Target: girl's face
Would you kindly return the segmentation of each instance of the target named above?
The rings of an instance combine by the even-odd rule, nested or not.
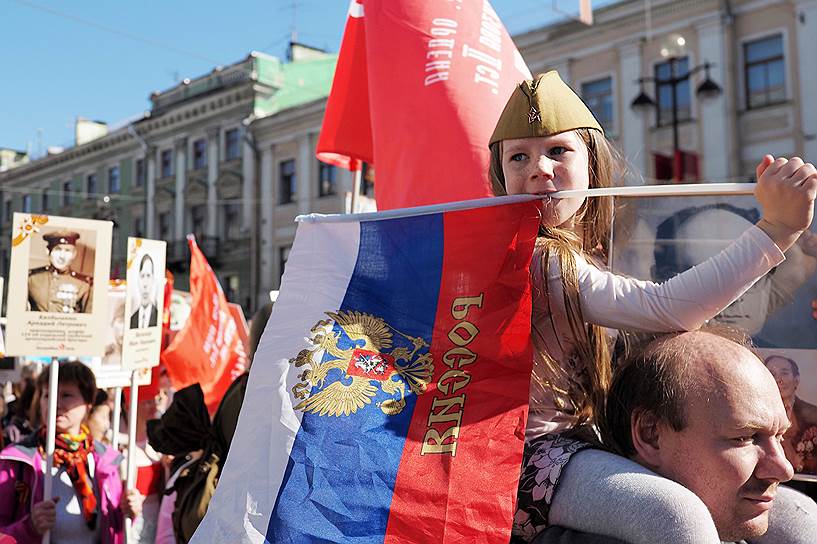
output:
[[[545,195],[552,192],[564,190],[580,190],[589,188],[588,150],[584,143],[573,130],[552,136],[503,140],[502,145],[502,167],[508,194],[534,194]],[[565,199],[548,199],[543,206],[542,225],[546,227],[573,228],[574,218],[585,199],[578,197]]]
[[[80,431],[80,426],[85,419],[90,410],[91,406],[85,402],[78,386],[73,383],[61,383],[58,388],[56,427],[57,432],[64,433],[76,434]],[[48,403],[49,393],[48,389],[43,389],[40,399],[40,410],[42,415],[43,423],[46,424],[48,415]]]

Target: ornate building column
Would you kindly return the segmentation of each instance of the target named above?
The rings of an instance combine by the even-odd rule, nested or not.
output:
[[[176,139],[174,152],[175,158],[175,177],[174,222],[174,241],[180,241],[184,240],[185,234],[185,197],[187,170],[187,137]]]
[[[311,201],[315,193],[316,177],[314,170],[315,162],[315,150],[312,144],[312,134],[304,134],[298,138],[297,173],[297,184],[296,195],[299,213],[304,214],[310,213],[311,209]]]
[[[799,107],[804,144],[803,157],[813,162],[817,156],[817,109],[813,105],[813,101],[817,94],[817,72],[814,68],[815,57],[817,57],[817,49],[814,38],[817,34],[817,0],[799,0],[796,4],[795,9],[796,17],[795,22],[798,57],[796,74],[799,79]]]
[[[242,212],[241,227],[243,232],[248,232],[252,227],[254,219],[256,174],[256,160],[257,160],[255,148],[252,138],[253,136],[248,127],[242,127],[242,156],[241,160],[242,178]],[[272,204],[262,200],[262,207],[266,204]]]
[[[145,234],[147,238],[155,239],[157,235],[156,228],[156,212],[155,208],[156,188],[156,164],[157,150],[155,146],[149,146],[145,155],[146,171],[146,207],[145,226],[146,232]]]
[[[274,146],[267,146],[261,150],[260,185],[260,196],[262,205],[260,207],[260,220],[258,224],[259,241],[258,245],[260,258],[259,267],[259,275],[257,301],[259,307],[269,302],[269,293],[273,288],[275,277],[275,254],[274,217],[275,203],[273,190],[274,184]]]
[[[213,238],[217,237],[218,218],[217,195],[217,183],[219,175],[220,127],[212,127],[207,130],[207,198],[206,202],[207,210],[207,215],[205,223],[205,235]]]
[[[732,94],[728,86],[733,83],[727,80],[724,68],[727,64],[724,35],[725,30],[721,14],[714,16],[699,24],[695,27],[698,37],[698,52],[699,58],[697,64],[712,63],[709,74],[712,80],[723,87],[724,91],[716,97],[697,98],[699,106],[701,143],[699,147],[700,155],[701,173],[704,181],[714,182],[723,181],[730,177],[730,155],[734,146],[730,144],[729,111],[727,97]],[[693,93],[705,76],[703,71],[690,81],[690,89]]]
[[[632,42],[618,47],[620,63],[619,94],[616,101],[617,105],[616,113],[621,115],[621,151],[636,171],[636,177],[632,179],[628,176],[627,183],[641,182],[638,176],[647,174],[647,159],[649,154],[645,144],[646,140],[645,136],[646,130],[644,118],[630,108],[630,103],[640,92],[638,81],[642,74],[640,43]]]

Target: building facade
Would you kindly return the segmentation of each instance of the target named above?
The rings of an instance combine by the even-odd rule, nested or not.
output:
[[[659,158],[673,155],[671,116],[671,86],[650,81],[639,84],[640,77],[667,79],[669,65],[665,49],[670,41],[682,36],[686,51],[678,56],[678,74],[711,62],[710,77],[723,91],[716,97],[700,98],[695,91],[705,78],[705,70],[696,71],[686,83],[677,84],[678,148],[696,158],[698,174],[686,177],[708,181],[746,181],[753,177],[755,166],[764,153],[786,156],[797,155],[817,160],[817,110],[810,105],[817,97],[817,73],[814,69],[817,44],[811,37],[817,33],[817,0],[626,0],[596,10],[592,27],[573,21],[555,24],[516,36],[515,41],[533,73],[554,69],[584,98],[635,170],[642,172],[647,184],[668,178]],[[658,106],[645,113],[634,111],[630,104],[644,90]],[[636,175],[629,182],[641,182]]]
[[[145,116],[121,128],[78,141],[78,145],[0,173],[0,227],[8,234],[14,211],[113,220],[112,277],[123,277],[127,236],[167,240],[167,266],[174,274],[177,288],[188,289],[189,251],[185,235],[192,233],[214,269],[230,301],[241,304],[248,314],[269,299],[269,291],[277,288],[295,234],[294,216],[310,212],[339,213],[346,210],[352,185],[352,174],[318,162],[315,158],[316,143],[337,57],[293,45],[290,63],[256,52],[242,61],[151,95],[152,108]],[[8,270],[10,236],[0,237],[0,270]]]
[[[292,44],[290,63],[259,53],[151,96],[152,109],[141,118],[107,133],[92,122],[77,132],[77,146],[28,162],[23,153],[8,150],[0,155],[0,232],[10,233],[13,211],[114,220],[112,277],[123,277],[127,235],[167,240],[169,265],[179,288],[186,289],[189,257],[185,236],[193,232],[214,268],[229,299],[252,313],[278,285],[295,233],[294,217],[307,212],[338,213],[348,209],[352,180],[351,173],[317,162],[315,149],[337,56]],[[817,95],[817,71],[809,59],[817,58],[817,43],[809,38],[817,33],[817,0],[627,0],[596,10],[593,27],[570,21],[543,27],[514,37],[533,74],[554,68],[583,97],[638,174],[627,181],[653,183],[668,178],[659,158],[673,154],[668,86],[653,82],[639,83],[641,77],[666,78],[669,62],[662,53],[668,38],[682,36],[686,50],[677,58],[680,72],[710,62],[709,75],[723,91],[715,98],[701,99],[694,92],[706,74],[701,69],[677,87],[678,147],[695,159],[696,166],[689,178],[710,181],[747,181],[763,153],[817,159],[817,108],[809,107]],[[651,95],[657,106],[645,115],[630,106],[642,90]],[[8,270],[10,236],[0,236],[0,270]],[[372,196],[372,184],[364,183],[363,193]]]

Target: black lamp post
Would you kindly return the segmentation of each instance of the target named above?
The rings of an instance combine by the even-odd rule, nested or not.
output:
[[[682,83],[690,79],[692,75],[701,70],[705,70],[705,79],[697,88],[696,93],[701,99],[714,98],[722,92],[720,86],[711,79],[709,71],[712,65],[708,62],[689,69],[684,74],[679,73],[679,62],[684,53],[686,41],[681,35],[670,35],[661,49],[661,55],[669,61],[670,73],[668,78],[643,77],[638,80],[640,87],[640,94],[631,102],[631,107],[636,111],[645,111],[657,107],[656,102],[644,91],[644,82],[652,82],[662,85],[669,85],[671,90],[671,117],[673,152],[673,180],[677,182],[681,180],[681,154],[679,146],[678,125],[678,110],[677,87]]]

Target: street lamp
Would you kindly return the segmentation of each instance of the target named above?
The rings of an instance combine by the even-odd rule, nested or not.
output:
[[[705,79],[697,88],[696,93],[700,99],[716,98],[722,91],[719,85],[711,79],[709,70],[712,65],[708,62],[689,69],[684,74],[679,74],[679,62],[684,55],[686,47],[686,41],[684,37],[678,34],[669,34],[662,43],[660,51],[661,56],[669,62],[670,74],[668,78],[648,77],[639,78],[640,91],[637,97],[630,103],[633,110],[641,112],[657,107],[656,102],[644,91],[644,83],[653,82],[662,85],[669,85],[671,90],[671,117],[673,152],[673,180],[677,182],[681,180],[681,153],[679,148],[678,125],[678,107],[677,86],[690,79],[692,75],[701,70],[705,70]]]

